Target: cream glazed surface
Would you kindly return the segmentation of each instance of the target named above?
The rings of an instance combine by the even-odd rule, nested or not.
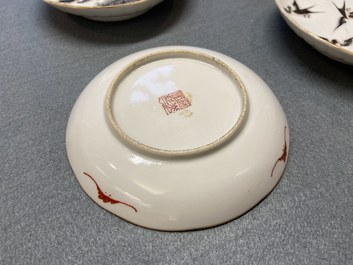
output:
[[[50,0],[54,3],[61,3],[85,7],[91,7],[110,6],[119,5],[123,4],[137,2],[141,0]]]
[[[253,72],[236,60],[216,52],[194,47],[172,46],[151,49],[139,52],[121,59],[104,70],[89,83],[76,102],[68,122],[66,140],[68,157],[74,172],[82,188],[98,205],[128,221],[141,226],[159,230],[178,231],[204,228],[218,225],[236,218],[253,207],[271,192],[281,177],[288,159],[289,145],[289,129],[285,115],[278,101],[266,84]]]
[[[130,19],[138,16],[143,14],[148,11],[153,7],[164,0],[43,0],[43,1],[56,8],[62,11],[72,14],[85,17],[92,20],[107,22],[120,21]]]
[[[281,14],[291,28],[301,37],[316,49],[327,56],[338,61],[348,64],[353,64],[353,0],[334,0],[330,1],[326,0],[275,0]]]

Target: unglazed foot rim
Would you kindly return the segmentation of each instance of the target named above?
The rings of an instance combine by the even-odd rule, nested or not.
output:
[[[155,52],[134,61],[122,70],[113,80],[107,92],[105,102],[105,111],[107,120],[111,128],[120,138],[138,149],[151,154],[173,157],[195,155],[206,152],[223,144],[235,135],[239,131],[246,120],[249,106],[248,105],[248,98],[245,86],[238,75],[226,64],[219,59],[201,52],[182,50],[177,50],[173,51],[165,51]],[[231,129],[214,141],[195,148],[179,150],[170,150],[157,148],[143,143],[129,136],[121,127],[115,118],[113,112],[112,100],[116,91],[123,80],[133,71],[142,66],[155,61],[172,58],[181,58],[197,60],[207,63],[220,69],[229,76],[240,90],[241,97],[241,112]]]

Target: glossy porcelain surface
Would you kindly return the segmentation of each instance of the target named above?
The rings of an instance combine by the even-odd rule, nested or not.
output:
[[[276,0],[276,3],[282,15],[290,27],[301,37],[319,51],[327,56],[344,63],[353,64],[353,0],[334,0],[330,1],[326,0]]]
[[[174,231],[197,229],[218,225],[231,220],[251,209],[274,188],[284,171],[289,149],[289,130],[285,115],[279,103],[269,88],[256,74],[232,58],[213,51],[192,47],[174,47],[152,48],[123,58],[105,69],[89,83],[76,102],[68,122],[66,140],[68,157],[78,181],[87,194],[99,205],[122,218],[135,224],[152,229]]]
[[[82,16],[92,20],[101,21],[117,21],[126,20],[140,15],[146,12],[156,5],[164,0],[43,0],[43,1],[56,8],[62,11],[76,15]]]

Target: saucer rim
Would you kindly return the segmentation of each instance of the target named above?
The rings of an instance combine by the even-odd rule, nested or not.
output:
[[[123,3],[114,5],[104,6],[82,6],[74,5],[69,3],[65,3],[55,2],[51,0],[42,0],[45,2],[50,5],[57,7],[64,8],[79,10],[79,9],[90,10],[112,9],[122,9],[140,5],[150,2],[160,2],[164,0],[137,0],[133,2]]]

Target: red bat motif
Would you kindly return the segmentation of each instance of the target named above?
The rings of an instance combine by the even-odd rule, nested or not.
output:
[[[89,174],[85,172],[82,173],[87,176],[92,179],[92,180],[96,185],[98,193],[98,198],[104,202],[105,203],[118,204],[122,204],[131,208],[136,212],[137,212],[137,209],[131,205],[128,204],[121,201],[115,200],[110,197],[104,194],[103,192],[98,185],[94,178]]]
[[[287,158],[287,148],[286,131],[287,127],[285,125],[284,132],[284,142],[283,153],[277,160],[274,166],[273,167],[271,174],[271,178],[273,176],[274,170],[278,163],[281,161],[285,162]]]

